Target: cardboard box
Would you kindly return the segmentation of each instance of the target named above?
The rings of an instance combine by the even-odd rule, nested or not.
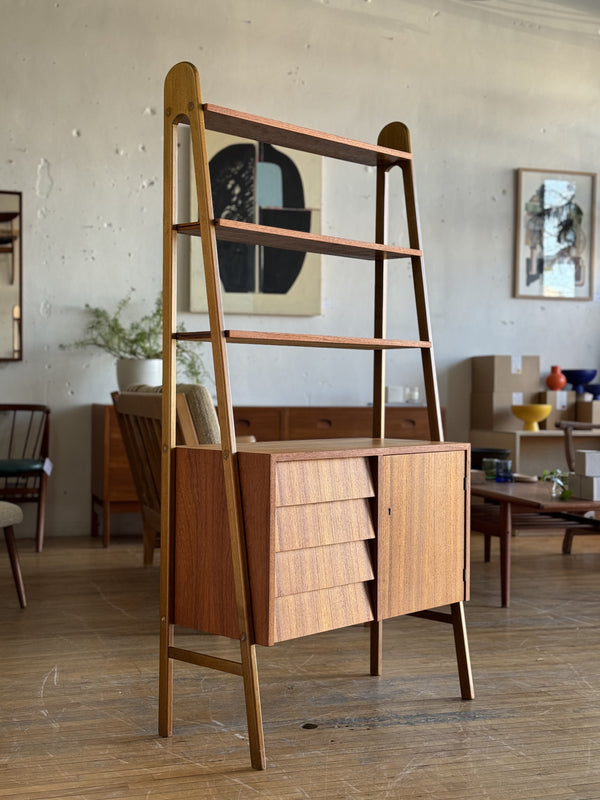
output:
[[[517,391],[528,392],[537,392],[540,388],[540,360],[538,356],[491,355],[493,356],[476,356],[471,359],[472,384],[471,391],[480,394],[484,393],[513,392]]]
[[[523,422],[512,413],[511,406],[537,402],[538,392],[515,392],[480,393],[471,395],[471,429],[478,430],[515,431],[523,429]]]
[[[575,455],[575,460],[574,465],[576,474],[582,476],[600,476],[600,451],[596,450],[576,450]]]
[[[576,420],[578,421],[596,424],[600,424],[600,400],[594,400],[590,401],[576,401]]]
[[[553,409],[548,418],[540,423],[540,429],[551,430],[555,429],[555,422],[562,420],[575,420],[576,412],[576,393],[573,391],[563,391],[543,391],[539,393],[538,403],[551,404]]]
[[[595,501],[600,500],[600,476],[587,476],[577,475],[575,483],[576,485],[573,489],[573,495],[582,499]]]

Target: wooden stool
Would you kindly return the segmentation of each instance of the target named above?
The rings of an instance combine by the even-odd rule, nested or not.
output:
[[[23,519],[23,513],[20,507],[12,503],[0,501],[0,525],[4,530],[5,539],[14,579],[18,595],[21,608],[26,608],[26,600],[25,591],[15,539],[13,525],[21,523]]]

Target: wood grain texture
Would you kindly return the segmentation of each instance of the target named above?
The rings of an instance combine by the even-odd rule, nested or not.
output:
[[[228,343],[247,344],[271,346],[287,346],[341,349],[373,350],[392,349],[428,349],[432,346],[430,341],[412,340],[382,339],[373,338],[279,332],[255,331],[226,329],[222,332]],[[184,341],[210,341],[210,331],[187,331],[176,334],[176,339]]]
[[[401,259],[422,255],[421,251],[389,245],[372,243],[252,223],[223,218],[214,220],[214,228],[217,240],[250,244],[268,247],[342,257],[369,260],[379,256],[385,259]],[[201,228],[199,223],[180,223],[176,227],[178,233],[201,237]]]
[[[367,543],[357,541],[276,553],[275,559],[275,593],[277,597],[372,580],[375,576]]]
[[[313,153],[324,156],[372,166],[379,164],[392,165],[412,159],[411,153],[398,151],[392,148],[379,145],[373,145],[279,121],[277,121],[207,103],[203,105],[205,123],[208,129]]]
[[[468,558],[465,527],[466,517],[465,458],[463,451],[397,456],[383,456],[380,467],[382,490],[379,498],[380,536],[378,543],[378,617],[383,619],[468,599],[464,573]]]
[[[367,459],[357,458],[343,458],[339,459],[324,459],[317,461],[300,461],[277,463],[276,492],[275,501],[277,506],[297,505],[358,498],[371,497],[375,492]]]
[[[375,537],[374,526],[368,502],[363,499],[350,499],[344,501],[277,507],[275,513],[275,550],[291,550],[348,541],[370,539]]]
[[[174,623],[209,633],[216,633],[233,638],[239,637],[227,519],[223,474],[220,451],[176,448],[175,486],[176,515],[174,533],[174,589],[173,593]]]
[[[274,638],[278,642],[351,625],[367,622],[374,619],[368,583],[355,583],[275,598],[275,625]]]

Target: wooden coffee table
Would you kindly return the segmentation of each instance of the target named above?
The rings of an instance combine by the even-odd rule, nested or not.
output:
[[[497,483],[492,480],[482,484],[471,485],[471,496],[482,498],[489,502],[471,505],[471,529],[485,535],[485,560],[489,562],[491,537],[496,536],[500,539],[501,591],[502,608],[510,606],[510,574],[512,529],[519,527],[540,528],[557,527],[566,531],[562,552],[569,553],[572,537],[577,533],[600,533],[600,521],[583,516],[588,512],[600,510],[600,501],[592,501],[574,498],[564,501],[552,496],[552,488],[550,482],[522,483]]]

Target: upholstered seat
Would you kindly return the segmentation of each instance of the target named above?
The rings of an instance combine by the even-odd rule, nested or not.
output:
[[[12,503],[0,501],[0,527],[4,529],[4,533],[8,554],[20,604],[22,608],[26,608],[26,599],[24,585],[22,577],[14,533],[13,526],[22,522],[23,518],[23,513],[20,507]]]

